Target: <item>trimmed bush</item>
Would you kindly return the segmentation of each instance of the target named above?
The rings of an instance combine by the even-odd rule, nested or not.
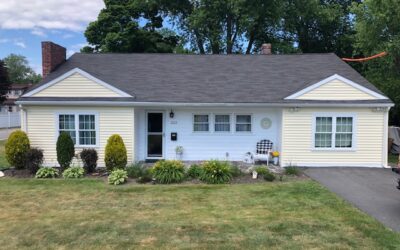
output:
[[[71,179],[82,178],[84,176],[84,172],[85,172],[84,168],[77,166],[73,166],[64,170],[64,172],[62,174],[65,179]]]
[[[288,175],[296,175],[296,176],[300,175],[300,171],[299,168],[292,166],[287,166],[289,167],[285,167],[285,174]]]
[[[58,137],[56,146],[57,156],[57,160],[60,166],[61,171],[62,171],[69,167],[75,154],[74,143],[71,137],[68,133],[62,131]]]
[[[105,163],[106,167],[109,172],[113,171],[115,169],[123,169],[126,167],[127,161],[127,152],[123,140],[119,135],[115,134],[111,136],[110,136],[107,142],[107,144],[105,150]]]
[[[179,183],[183,181],[185,177],[185,169],[184,165],[181,161],[171,160],[161,160],[157,162],[156,162],[152,168],[151,171],[153,175],[153,179],[154,177],[158,183],[166,184],[175,183]]]
[[[187,176],[190,178],[195,179],[199,178],[202,172],[202,167],[196,164],[194,164],[190,166],[187,172]]]
[[[36,173],[35,178],[56,178],[59,174],[57,170],[53,168],[45,167],[41,167]]]
[[[128,166],[126,170],[127,170],[128,177],[133,178],[138,178],[142,176],[144,172],[144,170],[141,164],[136,163],[134,164],[130,164],[132,165]]]
[[[268,170],[267,172],[263,174],[264,181],[265,180],[271,182],[275,180],[276,178],[275,174],[274,174]]]
[[[119,185],[124,183],[126,182],[128,178],[127,171],[126,171],[122,169],[116,169],[111,172],[112,173],[108,176],[108,180],[109,184],[115,185]]]
[[[38,148],[30,148],[26,153],[25,157],[26,161],[26,167],[30,172],[31,174],[35,174],[43,163],[43,150],[42,150]]]
[[[238,166],[234,165],[233,164],[230,168],[230,170],[231,176],[235,178],[236,177],[242,176],[243,174],[243,173]]]
[[[259,175],[263,176],[267,174],[269,171],[267,167],[263,166],[259,166],[255,168],[254,167],[254,172],[255,170],[258,174]]]
[[[91,173],[94,172],[97,166],[98,155],[96,150],[94,149],[83,149],[80,153],[80,157],[83,163],[83,166],[85,170],[87,173]]]
[[[16,130],[10,134],[8,139],[5,145],[5,150],[6,158],[10,165],[14,166],[17,169],[23,169],[25,168],[26,160],[26,155],[30,148],[30,144],[29,139],[25,132],[24,132],[20,130]]]
[[[142,174],[137,180],[138,183],[147,183],[152,181],[153,179],[151,171],[149,168],[143,168],[143,172]]]
[[[199,179],[209,184],[219,184],[228,183],[231,179],[231,167],[229,163],[227,162],[223,162],[216,160],[210,160],[212,161],[207,161],[202,164],[202,166],[203,170]]]

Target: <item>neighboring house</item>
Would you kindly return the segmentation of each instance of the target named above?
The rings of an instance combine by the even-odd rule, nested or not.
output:
[[[32,86],[32,84],[11,84],[7,94],[7,99],[0,106],[0,113],[3,112],[17,112],[20,110],[18,106],[15,102],[28,88]]]
[[[17,101],[23,106],[22,119],[22,129],[28,133],[32,146],[43,148],[47,165],[56,164],[56,141],[60,131],[66,131],[73,137],[77,149],[92,147],[99,151],[99,165],[104,165],[104,150],[108,137],[113,134],[121,135],[126,145],[129,161],[139,161],[176,158],[175,147],[183,146],[182,160],[189,161],[216,159],[242,161],[247,152],[254,152],[258,141],[269,138],[274,144],[274,149],[281,151],[281,165],[314,166],[348,166],[387,167],[387,156],[388,112],[393,103],[358,73],[334,54],[312,54],[272,55],[265,49],[267,55],[196,55],[160,54],[75,54],[65,61],[65,48],[49,42],[42,42],[44,81],[30,90]]]

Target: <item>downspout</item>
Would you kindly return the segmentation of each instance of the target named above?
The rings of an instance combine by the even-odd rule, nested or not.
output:
[[[28,133],[27,124],[27,111],[21,104],[19,105],[20,109],[21,113],[20,111],[21,128],[25,133]]]

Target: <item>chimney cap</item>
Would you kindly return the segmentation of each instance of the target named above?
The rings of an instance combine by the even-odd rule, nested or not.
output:
[[[262,43],[261,50],[261,54],[266,55],[271,55],[272,53],[272,44],[270,43],[264,43],[263,45]]]
[[[272,48],[272,44],[270,43],[263,43],[261,47],[263,48],[267,48],[271,49]]]

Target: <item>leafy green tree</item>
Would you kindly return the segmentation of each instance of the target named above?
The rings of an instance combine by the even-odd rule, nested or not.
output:
[[[37,83],[41,81],[41,76],[40,74],[36,74],[34,70],[30,67],[28,62],[25,56],[14,54],[12,53],[3,59],[4,62],[7,68],[9,77],[9,81],[12,83]]]
[[[83,47],[82,52],[155,52],[168,53],[172,52],[178,43],[178,37],[174,35],[168,36],[164,36],[159,33],[157,29],[161,28],[163,20],[161,16],[157,14],[158,10],[157,6],[152,6],[143,1],[127,0],[105,0],[105,8],[100,13],[96,21],[90,23],[85,32],[85,35],[91,47]],[[139,26],[139,19],[149,20],[144,26]]]
[[[10,84],[8,76],[7,68],[6,68],[4,63],[1,59],[0,62],[0,104],[2,104],[6,99],[6,97]]]
[[[400,103],[400,30],[399,26],[400,20],[400,6],[397,0],[364,0],[362,3],[354,5],[352,9],[355,15],[356,45],[356,54],[367,56],[379,53],[385,51],[389,54],[382,58],[371,60],[361,64],[361,72],[373,83],[395,102],[396,106],[391,110],[390,119],[390,124],[400,125],[400,108],[398,104]]]

